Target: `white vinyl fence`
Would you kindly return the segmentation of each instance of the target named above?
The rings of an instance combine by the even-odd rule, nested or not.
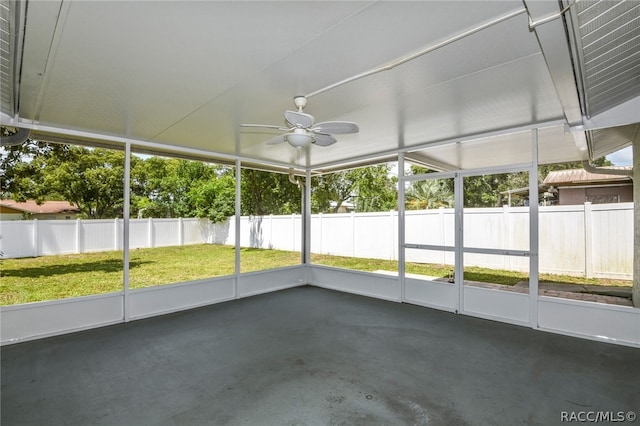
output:
[[[539,207],[540,256],[540,272],[576,275],[591,277],[631,279],[633,266],[633,203],[590,205]],[[122,249],[123,219],[112,220],[4,221],[0,223],[0,249],[6,258],[91,252]],[[318,214],[311,217],[311,253],[394,260],[398,259],[398,216],[396,211],[369,213]],[[130,249],[207,243],[235,245],[234,218],[222,224],[214,224],[205,219],[130,219]],[[525,250],[529,250],[529,211],[527,207],[464,209],[464,246],[468,247]],[[241,246],[300,251],[301,247],[301,215],[241,217]],[[449,209],[406,211],[406,243],[454,246],[454,209]],[[466,253],[464,264],[524,271],[528,271],[528,258]],[[405,257],[408,262],[453,264],[453,252],[407,249]]]

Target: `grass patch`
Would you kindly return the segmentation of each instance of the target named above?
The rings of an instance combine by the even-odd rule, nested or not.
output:
[[[5,259],[0,262],[0,305],[8,305],[122,291],[123,273],[122,251],[50,256],[18,259]],[[130,255],[130,288],[134,289],[234,274],[235,251],[233,246],[203,244],[195,245],[131,250]],[[300,264],[300,252],[241,248],[241,272],[250,272]],[[357,258],[313,254],[312,262],[317,264],[364,271],[383,270],[397,272],[397,261]],[[527,274],[517,272],[473,267],[465,268],[465,280],[512,285],[528,278]],[[631,281],[617,280],[587,279],[579,277],[548,275],[541,275],[540,280],[580,285],[591,284],[631,286]],[[406,263],[406,273],[442,277],[447,277],[452,267],[448,265]]]
[[[340,256],[320,255],[313,254],[312,257],[312,262],[318,264],[365,271],[373,271],[380,270],[396,272],[398,271],[397,261],[345,257]],[[527,274],[513,271],[498,270],[476,267],[467,267],[465,270],[465,280],[485,282],[508,285],[515,285],[520,281],[528,279]],[[454,267],[450,265],[412,263],[407,262],[405,266],[406,273],[446,278]]]
[[[123,284],[123,254],[120,250],[107,252],[46,256],[35,258],[5,259],[0,262],[0,305],[6,305],[33,302],[122,291]],[[134,289],[235,274],[235,251],[233,246],[203,244],[195,245],[130,250],[130,288]],[[247,272],[300,264],[300,253],[275,250],[241,249],[242,272]]]

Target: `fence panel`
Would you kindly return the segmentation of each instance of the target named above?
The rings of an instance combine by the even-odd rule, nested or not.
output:
[[[116,233],[118,228],[114,219],[110,220],[83,220],[79,221],[81,226],[80,239],[80,252],[94,252],[114,250],[119,248],[118,240],[116,240]]]
[[[311,217],[310,231],[311,235],[311,248],[310,246],[311,253],[315,253],[319,254],[323,252],[322,247],[322,234],[323,218],[324,214],[320,213],[321,214],[312,214]]]
[[[236,222],[235,217],[231,217],[229,220],[221,223],[212,224],[209,222],[210,225],[214,225],[211,228],[213,237],[212,242],[216,244],[235,245],[236,233],[236,229],[235,224]]]
[[[148,219],[131,219],[129,222],[129,245],[130,249],[147,248],[151,246],[150,241],[149,227],[149,223]]]
[[[215,224],[211,224],[207,219],[188,218],[186,219],[182,219],[182,241],[184,245],[192,244],[213,243],[210,239],[210,235]]]
[[[38,238],[39,254],[43,255],[66,254],[76,253],[78,249],[77,244],[76,221],[62,220],[43,220],[38,222]]]
[[[513,207],[507,209],[505,216],[507,233],[505,246],[511,249],[530,251],[529,214],[529,207]],[[529,271],[529,257],[524,257],[506,256],[505,262],[509,269],[521,271]]]
[[[455,212],[453,208],[446,208],[442,207],[437,209],[407,211],[405,214],[405,225],[406,243],[446,246],[453,247],[455,244]],[[405,258],[407,262],[426,263],[453,265],[455,256],[453,252],[443,251],[410,249],[405,251]],[[397,249],[395,253],[397,260]]]
[[[539,210],[540,272],[609,278],[631,279],[633,266],[633,203],[594,205],[588,204],[575,206],[541,206]],[[50,221],[44,220],[22,221],[1,221],[0,248],[4,258],[116,250],[122,248],[123,219],[104,220]],[[312,253],[397,260],[398,222],[397,212],[320,214],[311,216]],[[130,249],[204,243],[235,245],[235,216],[215,225],[206,219],[130,219]],[[465,247],[529,249],[528,208],[489,209],[464,209]],[[241,217],[241,246],[301,251],[301,215],[259,216]],[[406,243],[454,246],[454,209],[435,209],[406,212]],[[510,257],[508,262],[497,256],[467,254],[465,264],[528,271],[528,258]],[[453,252],[423,252],[407,249],[406,261],[453,264]]]
[[[265,216],[263,223],[264,229],[264,239],[263,248],[268,248],[288,250],[292,251],[293,250],[300,246],[300,242],[295,240],[301,235],[295,231],[297,226],[300,226],[300,222],[292,215],[275,216],[271,215],[269,216]]]
[[[629,206],[612,206],[592,205],[592,259],[593,263],[592,274],[597,277],[615,277],[631,279],[633,267],[633,208]]]
[[[322,254],[336,255],[341,256],[354,256],[353,236],[354,226],[353,227],[354,214],[341,213],[339,214],[331,214],[323,215],[323,220],[321,232],[322,248]]]
[[[153,234],[152,243],[153,243],[152,247],[162,247],[182,245],[181,238],[181,232],[182,234],[180,219],[153,219],[152,236]]]
[[[444,215],[448,210],[453,211],[453,209],[446,209],[437,209],[407,211],[405,214],[405,225],[406,243],[433,245],[444,245],[446,240],[446,235],[449,231],[450,222],[445,221]],[[453,245],[453,238],[450,243]],[[451,228],[450,232],[453,232],[453,228]]]
[[[540,206],[539,211],[539,249],[540,271],[550,273],[574,275],[584,275],[586,266],[585,249],[585,225],[584,206]]]
[[[363,213],[358,215],[356,220],[354,220],[353,239],[355,257],[383,259],[386,260],[393,260],[393,219],[388,212],[381,212],[377,213]]]
[[[0,223],[0,234],[2,237],[0,240],[0,252],[2,252],[2,257],[7,258],[33,257],[38,255],[37,252],[36,237],[34,234],[39,221],[4,221]]]

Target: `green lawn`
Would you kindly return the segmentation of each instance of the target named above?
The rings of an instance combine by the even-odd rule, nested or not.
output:
[[[5,259],[0,262],[0,305],[7,305],[121,291],[122,287],[122,251],[47,256],[35,258]],[[139,288],[234,274],[234,247],[217,245],[202,244],[185,246],[132,250],[130,254],[130,288]],[[241,272],[248,272],[300,264],[300,252],[243,248],[241,252]],[[312,263],[365,271],[374,271],[378,270],[397,271],[397,261],[322,255],[312,255]],[[526,274],[515,272],[472,267],[465,269],[465,280],[512,285],[527,278]],[[583,278],[551,275],[541,275],[540,279],[573,284],[598,284],[630,286],[631,281],[613,280],[588,280]],[[444,277],[448,276],[451,266],[442,265],[407,263],[406,268],[407,273]]]

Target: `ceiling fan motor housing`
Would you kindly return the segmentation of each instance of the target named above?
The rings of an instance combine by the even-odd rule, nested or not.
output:
[[[307,103],[307,98],[304,96],[299,95],[299,96],[294,97],[294,103],[296,107],[297,107],[299,111],[302,111],[305,107]]]

